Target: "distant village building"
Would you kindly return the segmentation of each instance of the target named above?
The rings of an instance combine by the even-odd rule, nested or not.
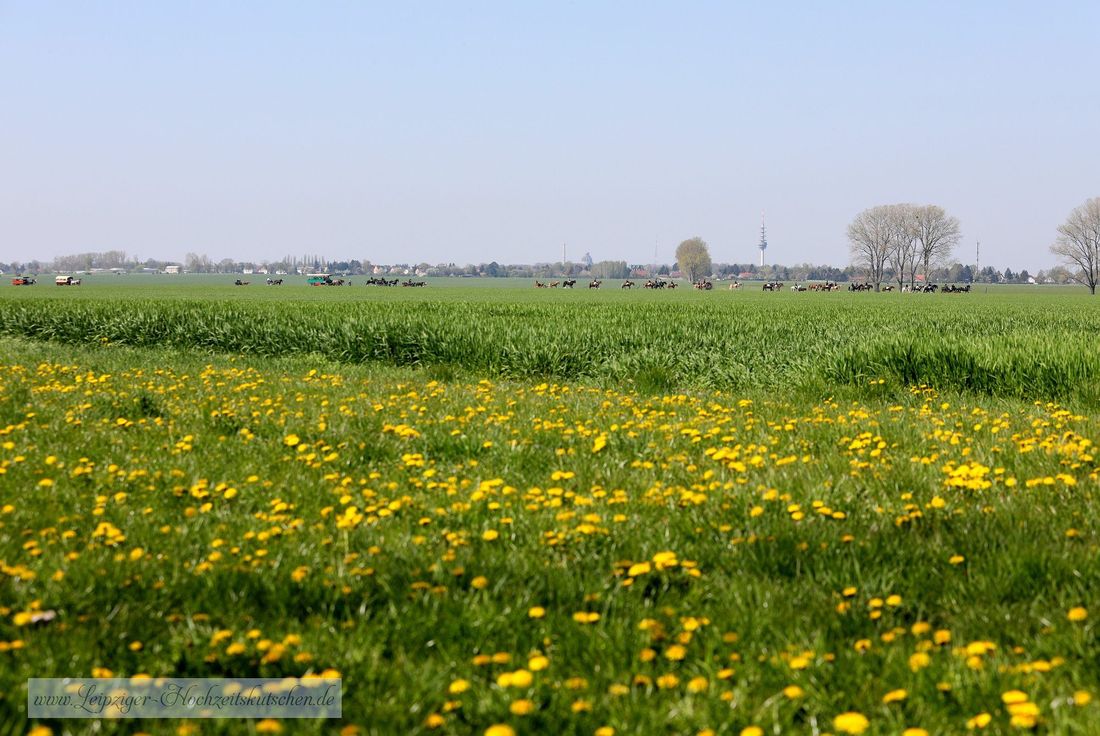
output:
[[[181,267],[178,265],[166,265],[164,268],[164,273],[168,274],[179,275]]]

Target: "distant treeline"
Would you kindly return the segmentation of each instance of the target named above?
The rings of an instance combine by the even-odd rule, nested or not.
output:
[[[31,260],[22,262],[0,263],[0,273],[79,272],[114,269],[131,273],[162,272],[170,265],[188,273],[236,274],[247,273],[293,274],[320,271],[344,275],[368,275],[373,274],[426,276],[539,278],[568,277],[609,279],[650,278],[655,276],[680,277],[677,264],[646,265],[617,260],[582,262],[519,264],[501,264],[497,262],[464,265],[417,263],[375,264],[368,260],[329,260],[319,256],[286,257],[272,261],[236,261],[228,258],[215,261],[204,255],[189,253],[182,262],[151,259],[142,260],[123,251],[114,250],[61,256],[50,261]],[[754,279],[792,281],[835,281],[842,282],[866,279],[865,269],[852,265],[843,267],[809,264],[759,266],[753,263],[715,263],[711,277],[722,279]],[[1071,283],[1070,271],[1060,266],[1032,274],[1025,269],[984,267],[976,273],[973,265],[954,262],[931,271],[930,279],[937,282],[1030,283]]]

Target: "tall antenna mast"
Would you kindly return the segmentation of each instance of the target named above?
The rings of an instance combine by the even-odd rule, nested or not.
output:
[[[566,243],[563,242],[562,251],[562,262],[563,276],[565,271],[566,263]]]
[[[976,241],[976,272],[973,280],[976,282],[978,279],[980,272],[980,241]]]
[[[761,231],[760,240],[758,247],[760,252],[759,263],[760,267],[764,267],[764,253],[768,246],[766,237],[765,214],[762,209],[761,218]]]

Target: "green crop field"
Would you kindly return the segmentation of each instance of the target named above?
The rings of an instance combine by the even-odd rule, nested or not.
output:
[[[430,280],[426,288],[307,287],[301,278],[234,288],[231,277],[103,276],[76,287],[1,287],[0,298],[0,724],[15,734],[46,725],[53,733],[568,734],[1099,734],[1100,498],[1100,301],[1075,288],[981,287],[969,294],[763,293],[756,288],[677,291],[545,289],[510,280]],[[31,721],[26,718],[26,679],[74,676],[281,677],[334,674],[343,679],[343,718],[335,721]]]
[[[433,369],[438,374],[596,382],[645,390],[775,388],[810,385],[824,391],[833,385],[864,385],[873,378],[906,385],[930,384],[999,396],[1100,401],[1100,351],[1095,350],[1100,307],[1081,290],[1038,290],[1034,287],[985,287],[985,293],[939,294],[763,293],[749,284],[741,291],[672,291],[620,290],[614,281],[600,290],[538,290],[502,279],[441,279],[422,289],[353,286],[306,287],[301,277],[275,288],[260,283],[235,288],[230,277],[107,276],[75,289],[47,285],[6,289],[0,318],[0,333],[65,342],[184,348],[277,357],[305,353],[344,363],[380,363]]]

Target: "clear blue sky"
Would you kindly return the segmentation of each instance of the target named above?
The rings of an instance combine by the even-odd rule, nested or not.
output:
[[[0,2],[0,260],[115,248],[143,257],[180,258],[188,251],[244,259],[308,253],[385,262],[522,262],[557,260],[566,241],[570,257],[652,262],[655,240],[666,262],[681,239],[701,235],[717,261],[753,261],[761,209],[768,210],[770,261],[847,263],[846,225],[862,208],[900,201],[940,204],[963,221],[965,262],[981,239],[983,264],[1037,269],[1055,262],[1046,250],[1069,210],[1100,193],[1100,3],[1094,2],[415,2]]]

